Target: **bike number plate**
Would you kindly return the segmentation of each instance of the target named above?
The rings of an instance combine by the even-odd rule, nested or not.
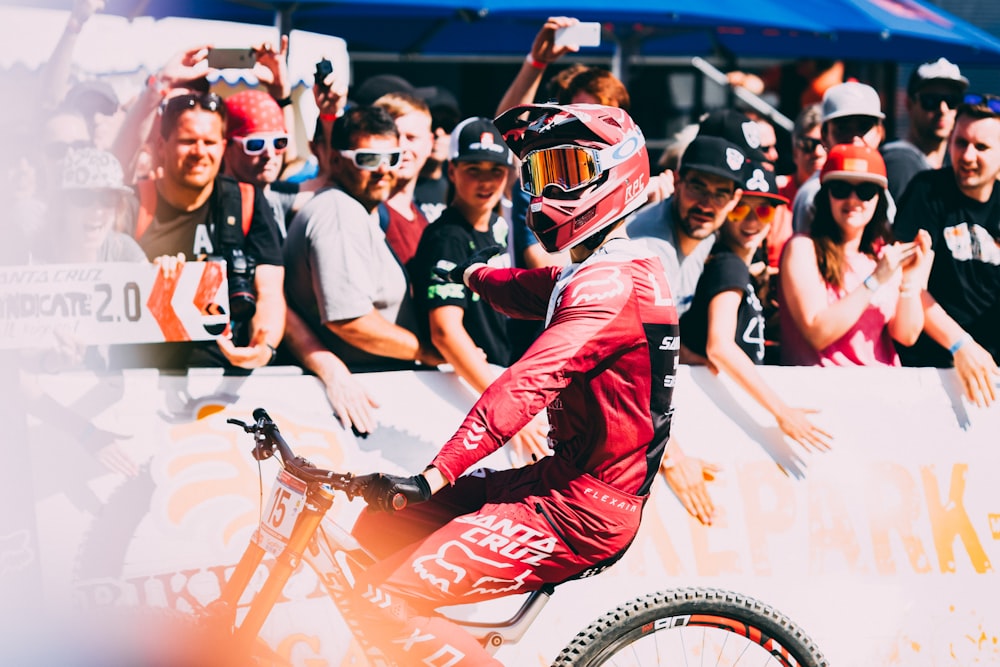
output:
[[[253,541],[261,547],[276,557],[280,555],[287,545],[298,516],[305,503],[306,484],[282,469],[278,475],[271,493],[270,499],[265,507],[258,530],[254,534]]]

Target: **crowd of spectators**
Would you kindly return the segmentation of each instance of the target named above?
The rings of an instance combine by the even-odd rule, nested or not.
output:
[[[452,93],[439,87],[417,88],[395,75],[373,77],[348,91],[320,78],[312,90],[320,114],[308,143],[312,155],[298,155],[285,37],[280,43],[255,46],[258,87],[221,98],[208,86],[207,45],[191,47],[171,58],[126,106],[101,81],[51,83],[44,115],[34,129],[39,146],[18,137],[5,179],[11,216],[1,258],[4,265],[78,261],[151,261],[170,279],[185,262],[220,256],[252,286],[250,303],[233,302],[230,331],[216,342],[115,346],[105,355],[107,367],[144,366],[178,369],[209,365],[242,374],[272,364],[297,364],[320,379],[340,420],[362,434],[377,428],[377,398],[369,395],[353,375],[365,371],[450,365],[477,393],[530,345],[539,323],[508,322],[461,286],[434,278],[479,251],[498,246],[495,261],[518,267],[565,265],[566,253],[546,253],[524,222],[533,184],[522,182],[517,165],[489,118],[464,118]],[[628,235],[645,240],[664,265],[682,328],[681,359],[728,373],[769,410],[785,433],[806,448],[827,448],[832,436],[812,423],[809,409],[790,407],[760,380],[754,365],[955,365],[970,402],[993,403],[1000,347],[1000,218],[1000,98],[967,92],[968,81],[954,64],[939,58],[915,68],[906,90],[907,135],[887,142],[880,92],[827,66],[821,90],[802,102],[791,135],[790,174],[777,173],[779,143],[770,121],[749,110],[721,108],[678,134],[646,188],[649,202],[628,221]],[[556,45],[553,34],[576,20],[555,16],[544,24],[496,112],[538,101],[630,107],[627,86],[604,68],[571,63],[546,80],[548,67],[573,55],[574,45]],[[711,520],[711,501],[696,488],[712,467],[677,450],[668,458],[675,488],[689,488],[684,504],[702,520]],[[102,2],[79,0],[46,75],[67,77],[72,38]],[[522,433],[525,454],[545,453],[544,423]]]

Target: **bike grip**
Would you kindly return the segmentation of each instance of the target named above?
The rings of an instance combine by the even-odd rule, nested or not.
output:
[[[252,414],[255,421],[259,421],[264,420],[271,422],[272,421],[268,414],[264,408],[255,408]]]
[[[407,497],[402,493],[396,493],[392,498],[392,502],[391,502],[393,509],[397,511],[401,510],[406,507],[407,503]]]

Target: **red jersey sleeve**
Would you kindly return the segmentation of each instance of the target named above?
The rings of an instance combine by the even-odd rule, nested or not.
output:
[[[505,268],[501,269],[484,266],[469,275],[469,286],[495,309],[508,316],[517,319],[541,320],[546,316],[549,297],[561,271],[560,267],[547,267],[535,269]]]
[[[551,321],[524,355],[487,388],[454,435],[443,447],[432,463],[452,482],[475,463],[498,449],[559,395],[572,382],[587,382],[587,376],[619,351],[623,344],[619,320],[630,301],[633,288],[631,273],[620,265],[605,266],[597,265],[580,270],[568,280],[558,297]],[[493,281],[501,279],[507,270],[478,270],[469,278],[476,289],[484,287],[483,297]],[[518,286],[556,276],[559,270],[537,269],[522,272]],[[497,298],[497,302],[510,303],[504,298]],[[563,434],[571,439],[573,434]]]

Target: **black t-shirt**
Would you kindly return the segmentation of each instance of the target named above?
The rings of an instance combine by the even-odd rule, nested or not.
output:
[[[207,255],[221,255],[214,226],[223,223],[225,214],[220,199],[220,184],[225,177],[219,177],[214,184],[212,195],[200,208],[187,212],[174,208],[161,197],[157,197],[157,205],[153,220],[138,240],[150,260],[163,255],[172,255],[183,252],[189,260],[204,260]],[[283,265],[280,236],[270,204],[259,187],[255,187],[253,217],[242,246],[246,255],[255,260],[256,264]],[[242,224],[241,212],[235,210],[236,224]]]
[[[927,289],[946,312],[1000,363],[1000,226],[1000,188],[994,187],[988,202],[979,202],[967,197],[958,189],[952,168],[946,168],[922,172],[914,176],[899,206],[893,226],[895,235],[902,241],[912,241],[920,228],[929,231],[935,255]],[[903,365],[948,367],[952,364],[951,354],[923,333],[913,348],[899,347]]]
[[[429,311],[439,306],[454,305],[464,308],[463,325],[472,340],[485,352],[490,363],[507,366],[511,363],[511,349],[506,333],[506,317],[492,308],[474,292],[463,285],[446,282],[433,273],[432,268],[437,265],[449,268],[466,260],[474,251],[494,245],[506,247],[507,223],[494,214],[490,222],[490,230],[486,232],[476,231],[455,208],[447,208],[437,221],[426,228],[422,236],[415,255],[407,267],[414,285],[414,296],[420,310],[419,320],[425,331],[429,328],[428,317]]]
[[[737,329],[734,336],[737,344],[756,365],[764,362],[764,319],[762,306],[756,294],[753,281],[746,263],[722,243],[717,243],[706,261],[704,270],[698,281],[691,306],[680,318],[681,341],[688,349],[702,356],[706,355],[709,304],[716,295],[730,290],[739,291],[742,295],[737,314]]]

